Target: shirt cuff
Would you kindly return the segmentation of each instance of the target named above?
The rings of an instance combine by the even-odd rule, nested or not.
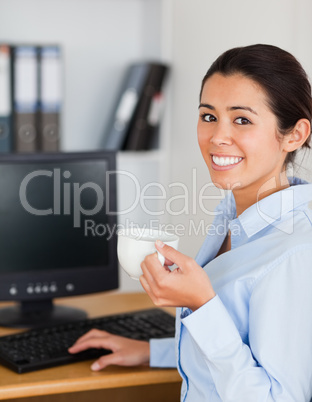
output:
[[[207,357],[213,356],[233,342],[241,341],[240,335],[232,319],[218,295],[216,296],[191,314],[181,320],[191,335],[194,340],[202,350],[204,350]]]
[[[162,339],[152,339],[149,341],[150,345],[150,367],[163,367],[176,368],[175,345],[175,338],[164,338]]]

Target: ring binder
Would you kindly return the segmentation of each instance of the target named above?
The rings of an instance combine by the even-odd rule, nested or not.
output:
[[[159,127],[162,96],[162,88],[165,77],[168,70],[168,66],[160,63],[144,62],[139,62],[129,66],[121,90],[119,94],[117,103],[114,109],[114,114],[109,122],[104,144],[104,148],[110,150],[144,150],[152,148],[157,139],[157,135]]]
[[[160,125],[160,120],[163,102],[163,86],[166,75],[168,71],[168,66],[160,63],[148,63],[148,73],[145,84],[131,123],[124,148],[127,150],[147,150],[153,148],[158,140],[158,133]]]
[[[39,142],[40,150],[44,152],[51,152],[59,150],[60,126],[61,92],[61,49],[57,46],[42,46],[39,50],[39,104]]]
[[[13,148],[12,139],[12,107],[11,84],[11,54],[9,45],[0,45],[0,111],[0,153],[4,153],[11,152]]]
[[[117,99],[117,102],[114,108],[114,112],[109,122],[104,141],[104,148],[108,150],[118,150],[123,149],[131,123],[145,84],[148,73],[148,63],[137,63],[129,66],[126,73],[120,92]]]
[[[38,150],[38,131],[37,124],[38,102],[38,48],[34,46],[17,46],[13,48],[13,99],[14,133],[15,151],[20,152],[34,152]]]

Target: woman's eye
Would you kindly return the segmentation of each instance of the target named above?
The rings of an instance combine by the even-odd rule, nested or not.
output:
[[[212,114],[203,114],[202,116],[202,120],[207,122],[211,122],[216,121],[215,115],[214,117]]]
[[[247,120],[249,119],[242,117],[238,117],[240,118],[236,118],[235,121],[236,123],[240,125],[244,125],[251,124],[250,120]]]

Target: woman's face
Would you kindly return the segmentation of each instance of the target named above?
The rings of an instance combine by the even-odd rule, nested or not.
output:
[[[235,190],[245,189],[256,192],[272,178],[278,179],[287,153],[283,149],[283,140],[278,138],[277,119],[267,105],[265,93],[259,85],[252,80],[239,74],[224,76],[216,72],[206,82],[203,88],[199,109],[198,132],[198,140],[201,151],[210,173],[213,183],[220,188]]]

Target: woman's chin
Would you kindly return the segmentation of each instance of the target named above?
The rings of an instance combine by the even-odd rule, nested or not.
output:
[[[226,179],[222,179],[219,177],[215,177],[215,175],[210,175],[212,183],[218,188],[220,189],[227,190],[232,190],[240,188],[242,185],[243,184],[236,179],[232,180],[228,178]]]

